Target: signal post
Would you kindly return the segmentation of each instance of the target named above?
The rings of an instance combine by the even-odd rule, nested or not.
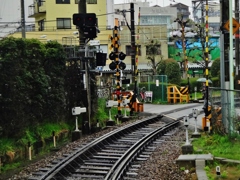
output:
[[[86,89],[87,95],[87,104],[84,105],[87,107],[87,111],[88,127],[85,127],[86,132],[89,133],[91,132],[91,93],[89,77],[90,76],[90,72],[88,64],[89,64],[88,60],[91,58],[87,57],[88,55],[88,45],[87,45],[90,40],[92,40],[98,36],[96,35],[100,32],[97,27],[97,21],[96,14],[94,13],[86,13],[86,8],[82,8],[84,9],[82,13],[79,13],[73,14],[72,20],[73,18],[73,24],[76,25],[80,33],[80,46],[82,40],[84,43],[85,54],[84,57],[80,57],[81,63],[81,69],[85,68],[83,67],[85,66]],[[83,3],[82,5],[85,6],[87,5]]]

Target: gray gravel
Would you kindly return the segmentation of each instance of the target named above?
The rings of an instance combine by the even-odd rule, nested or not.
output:
[[[180,129],[176,134],[168,139],[158,147],[154,153],[150,156],[149,160],[143,163],[139,172],[139,177],[136,179],[145,180],[174,180],[197,179],[192,177],[196,174],[191,172],[181,171],[180,168],[176,165],[175,161],[181,153],[181,146],[184,142],[185,138],[185,129]],[[72,148],[79,146],[79,144],[85,143],[94,138],[99,137],[117,128],[118,127],[112,127],[99,132],[89,136],[84,137],[77,141],[70,143],[64,147],[59,151],[51,155],[40,160],[25,167],[19,172],[14,174],[11,178],[6,179],[11,180],[21,179],[22,180],[27,179],[31,176],[31,172],[37,171],[39,168],[43,168],[52,161],[57,158],[62,156],[62,154],[66,154],[71,151]],[[121,125],[122,127],[125,123]]]
[[[141,167],[138,173],[139,175],[137,179],[142,180],[191,180],[197,179],[196,176],[194,169],[190,170],[180,170],[180,167],[176,164],[176,160],[179,156],[181,153],[181,147],[185,142],[185,129],[179,129],[179,130],[175,132],[172,136],[169,136],[165,137],[165,141],[159,145],[156,149],[151,155],[149,159],[145,162],[141,164]]]

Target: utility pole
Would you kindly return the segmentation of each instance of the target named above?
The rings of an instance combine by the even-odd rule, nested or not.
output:
[[[220,41],[221,46],[220,67],[220,72],[223,72],[220,77],[221,79],[221,89],[228,89],[229,87],[229,47],[229,33],[224,27],[224,26],[229,19],[229,4],[228,0],[220,0],[221,10],[221,20],[220,20],[222,24],[221,25],[221,32],[220,37],[221,43]],[[222,120],[225,127],[226,129],[228,122],[226,121],[227,117],[227,110],[226,108],[222,108]],[[227,100],[227,96],[228,96],[226,92],[222,91],[221,94],[221,104],[224,105],[228,102]]]
[[[22,34],[22,38],[26,38],[25,23],[25,11],[24,0],[21,0],[21,26]]]
[[[78,5],[78,13],[81,13],[86,14],[86,0],[79,0]],[[79,29],[81,28],[78,29],[79,33],[79,44],[80,46],[84,46],[84,35],[82,31]]]
[[[208,107],[209,105],[209,80],[208,82],[209,74],[208,64],[209,62],[209,55],[208,46],[209,48],[208,39],[209,39],[208,36],[209,29],[208,18],[208,11],[209,9],[208,4],[208,0],[206,0],[205,11],[206,11],[205,18],[206,16],[205,21],[205,44],[206,42],[205,49],[205,53],[203,54],[205,54],[204,58],[205,56],[205,71],[206,81],[205,85],[206,89],[206,101],[204,100],[206,104],[204,104],[205,108],[204,110],[205,112],[205,119],[206,121],[209,111]],[[210,126],[211,126],[211,122],[210,121]],[[211,127],[210,128],[211,131]]]
[[[88,134],[91,130],[91,94],[89,78],[89,73],[88,62],[87,58],[82,58],[81,61],[81,68],[82,70],[84,66],[85,68],[85,73],[86,85],[87,103],[87,110],[88,128],[89,130]],[[85,52],[84,56],[82,53],[81,57],[86,57],[87,55],[87,44],[86,44],[83,31],[79,28],[79,42],[80,48],[83,47],[85,48]],[[86,0],[79,0],[78,7],[78,13],[86,14]],[[81,124],[84,125],[84,122]]]
[[[235,85],[235,89],[236,89],[240,90],[240,84],[238,84],[238,80],[240,80],[240,70],[239,49],[239,29],[238,29],[235,36],[235,56],[236,68]],[[238,23],[239,23],[239,0],[235,0],[235,18]]]
[[[134,12],[135,14],[134,7],[134,3],[130,3],[130,10],[131,26],[131,62],[132,76],[135,78],[131,78],[136,82],[135,80],[137,78],[135,73],[136,69],[136,65],[135,61],[136,55],[135,57],[136,53],[135,38],[135,23]],[[137,92],[136,83],[135,82],[134,90],[136,94]]]

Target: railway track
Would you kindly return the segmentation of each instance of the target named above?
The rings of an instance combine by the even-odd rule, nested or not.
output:
[[[86,144],[80,146],[72,151],[72,153],[64,154],[62,158],[58,158],[46,167],[41,169],[37,172],[32,173],[30,180],[49,179],[55,180],[72,179],[107,179],[105,180],[114,179],[129,179],[133,178],[137,175],[136,170],[139,165],[133,163],[137,161],[146,160],[154,149],[152,145],[153,143],[160,142],[159,138],[167,135],[179,126],[181,117],[177,119],[172,119],[163,115],[156,115],[135,122],[119,128],[104,135]]]

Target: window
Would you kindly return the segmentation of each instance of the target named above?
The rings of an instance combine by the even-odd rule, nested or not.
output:
[[[37,0],[38,6],[42,6],[44,1],[40,0]]]
[[[87,2],[86,0],[87,4],[97,4],[97,0],[87,0]]]
[[[70,0],[56,0],[56,4],[70,4]]]
[[[151,46],[146,46],[146,55],[161,55],[161,46],[159,45],[155,45],[155,47]]]
[[[44,20],[40,20],[39,22],[38,20],[38,25],[39,29],[37,30],[42,31],[44,30]]]
[[[167,19],[168,21],[168,16],[158,16],[152,15],[154,16],[141,16],[141,25],[153,25],[162,24],[166,24],[168,23]]]
[[[57,29],[71,29],[71,18],[57,18]]]
[[[86,0],[86,3],[89,4],[97,4],[97,0]],[[78,4],[79,2],[79,0],[75,0],[75,4]]]
[[[126,25],[125,22],[126,21],[122,21],[120,22],[121,26],[125,26]]]
[[[132,54],[132,50],[131,45],[126,45],[126,54],[127,56],[131,56]],[[141,45],[138,45],[138,55],[141,56]]]

